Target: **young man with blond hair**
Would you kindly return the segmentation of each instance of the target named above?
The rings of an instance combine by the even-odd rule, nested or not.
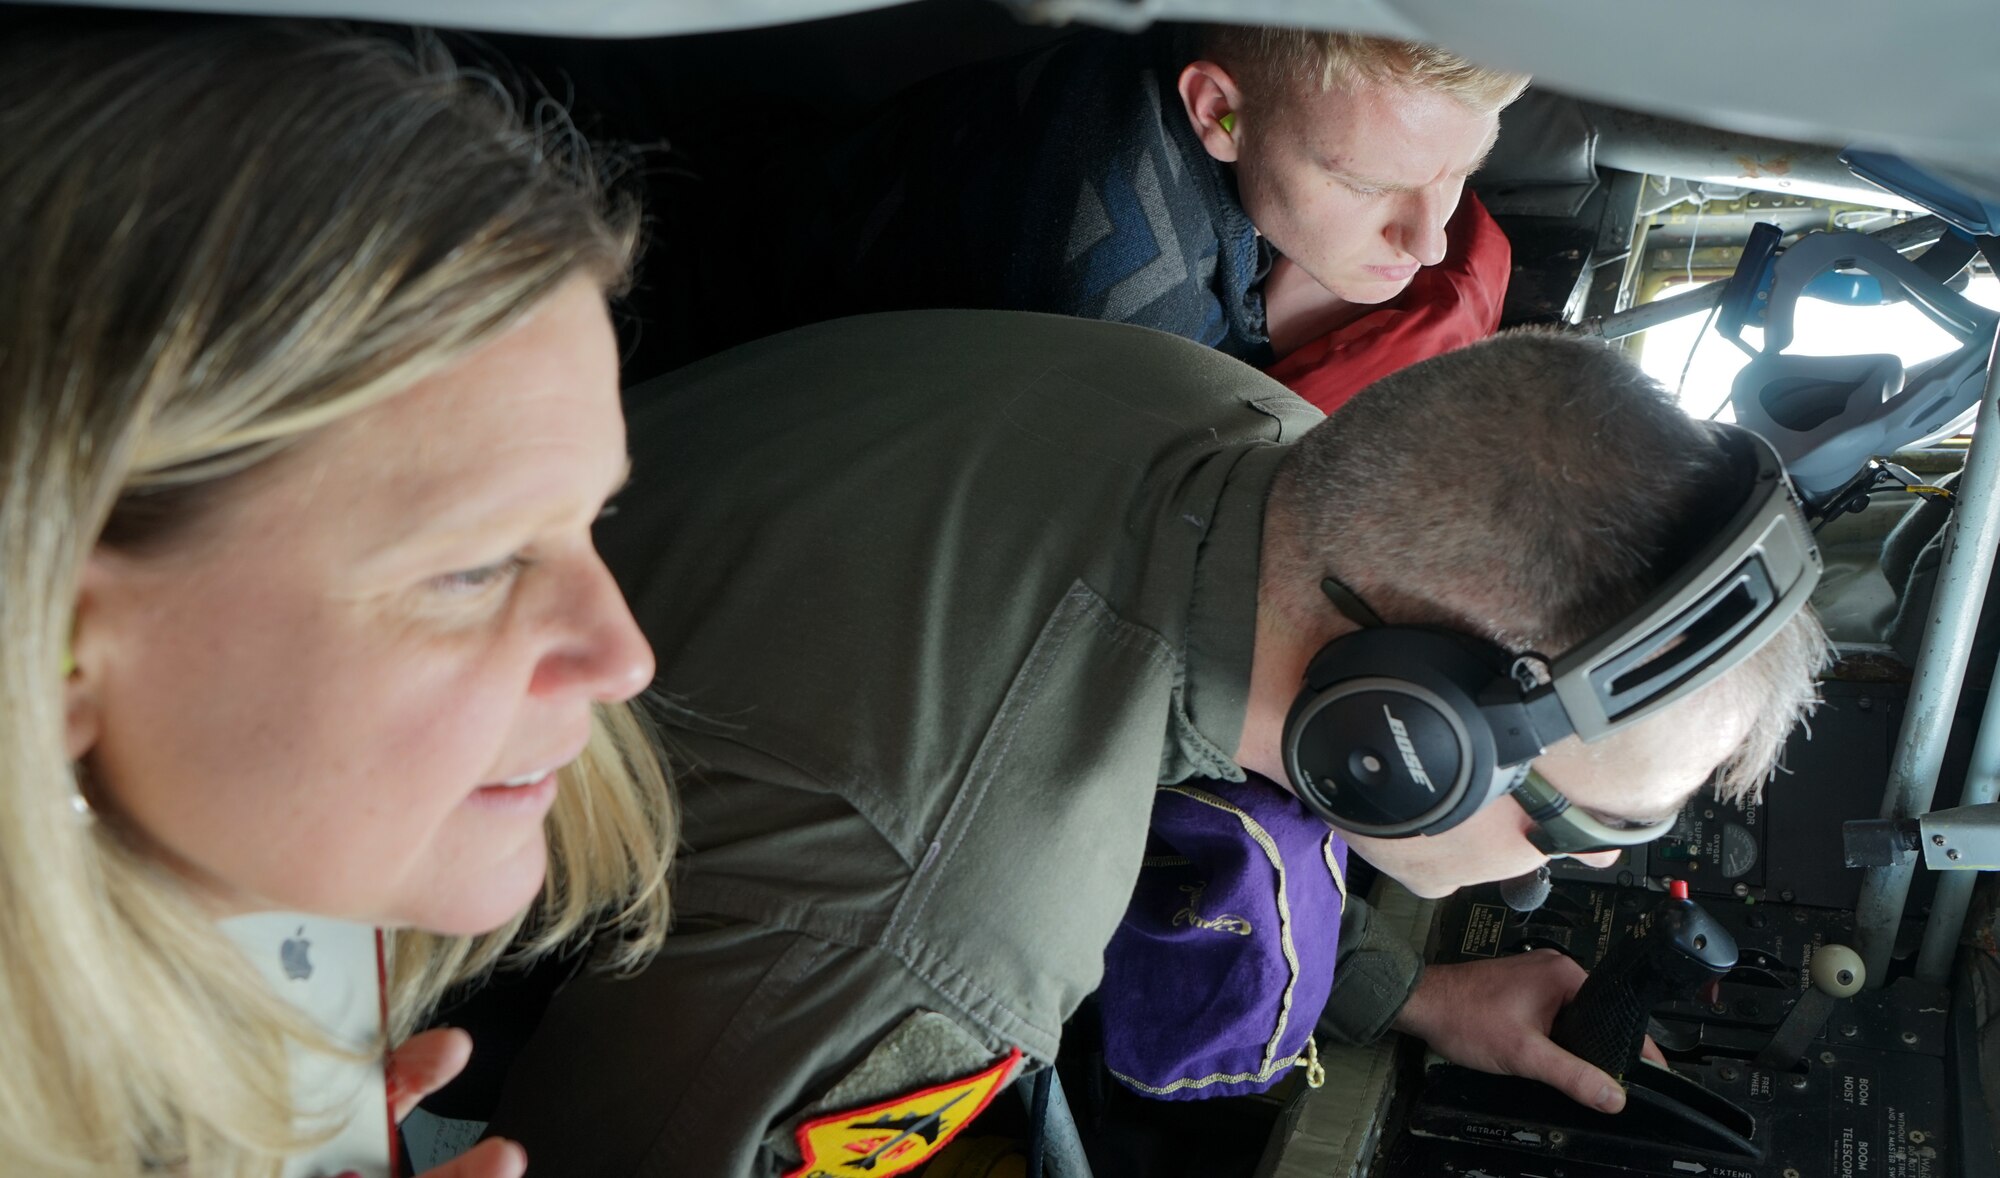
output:
[[[1459,296],[1463,282],[1410,292],[1418,277],[1481,246],[1479,325],[1454,343],[1492,331],[1508,264],[1504,238],[1462,189],[1496,139],[1499,111],[1522,91],[1526,78],[1483,68],[1441,49],[1404,42],[1299,30],[1181,27],[1139,37],[1085,33],[1023,56],[958,70],[909,90],[829,154],[788,201],[808,201],[784,249],[758,269],[776,279],[790,324],[862,311],[947,306],[1035,310],[1145,325],[1198,341],[1262,368],[1410,291],[1406,304]]]
[[[1525,77],[1483,69],[1445,50],[1409,42],[1291,29],[1221,27],[1207,31],[1201,43],[1205,55],[1182,68],[1176,81],[1182,109],[1208,156],[1231,168],[1242,207],[1277,259],[1264,289],[1274,342],[1399,295],[1420,269],[1445,260],[1447,223],[1460,205],[1465,180],[1479,167],[1498,134],[1498,112],[1522,92]]]

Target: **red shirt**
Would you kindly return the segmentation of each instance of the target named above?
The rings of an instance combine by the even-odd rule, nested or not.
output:
[[[1511,247],[1503,232],[1472,193],[1467,190],[1447,226],[1448,253],[1440,264],[1421,269],[1399,297],[1291,352],[1265,371],[1329,414],[1364,387],[1392,371],[1490,336],[1497,329],[1511,268]]]

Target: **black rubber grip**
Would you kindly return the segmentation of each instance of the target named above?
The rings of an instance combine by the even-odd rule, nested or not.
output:
[[[1557,1016],[1551,1036],[1556,1043],[1620,1080],[1639,1062],[1648,1020],[1654,1008],[1665,1002],[1693,996],[1708,980],[1722,975],[1736,964],[1737,952],[1732,936],[1692,901],[1668,900],[1652,913],[1637,931],[1612,947],[1569,1004]]]

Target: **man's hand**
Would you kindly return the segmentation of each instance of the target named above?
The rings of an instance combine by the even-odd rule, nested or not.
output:
[[[1430,966],[1395,1021],[1394,1028],[1424,1039],[1436,1052],[1455,1063],[1487,1072],[1531,1078],[1547,1083],[1585,1105],[1611,1114],[1623,1110],[1626,1099],[1623,1089],[1610,1076],[1553,1043],[1548,1036],[1558,1010],[1574,996],[1588,974],[1571,959],[1554,949],[1539,949],[1523,954],[1470,963]],[[1643,1048],[1644,1057],[1664,1066],[1665,1059],[1649,1037]]]
[[[440,1028],[413,1036],[390,1053],[387,1069],[389,1103],[395,1120],[400,1123],[424,1098],[456,1077],[469,1061],[472,1045],[470,1036],[460,1029]],[[468,1152],[438,1168],[426,1172],[421,1178],[521,1178],[527,1167],[525,1151],[516,1143],[497,1138],[486,1140]]]

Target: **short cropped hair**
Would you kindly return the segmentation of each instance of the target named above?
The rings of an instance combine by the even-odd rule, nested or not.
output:
[[[1302,624],[1324,608],[1320,580],[1337,576],[1390,621],[1443,625],[1477,634],[1513,651],[1558,656],[1626,616],[1691,554],[1687,521],[1716,513],[1715,497],[1731,493],[1727,459],[1711,426],[1686,415],[1654,381],[1608,344],[1555,332],[1513,332],[1425,361],[1375,382],[1290,448],[1280,467],[1268,503],[1263,573],[1265,598]],[[1811,610],[1803,610],[1763,648],[1706,690],[1727,696],[1750,722],[1750,735],[1724,766],[1718,789],[1732,795],[1753,795],[1773,770],[1790,729],[1816,700],[1815,677],[1827,659],[1827,641]]]
[[[1365,82],[1389,83],[1442,93],[1478,111],[1497,111],[1517,99],[1529,82],[1528,75],[1485,68],[1445,49],[1427,44],[1330,31],[1252,26],[1218,25],[1206,29],[1202,49],[1230,71],[1240,86],[1258,94],[1300,85],[1324,91]]]

